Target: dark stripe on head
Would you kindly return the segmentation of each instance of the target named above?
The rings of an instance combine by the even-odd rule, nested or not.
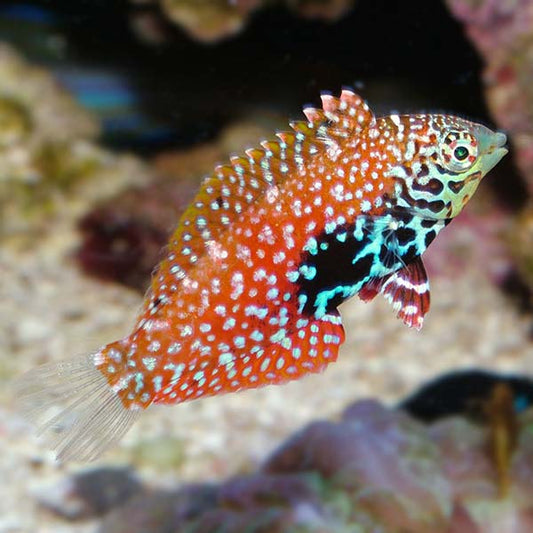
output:
[[[460,180],[462,181],[449,181],[448,183],[448,187],[454,194],[458,194],[464,187],[466,185],[466,181],[464,180]]]
[[[426,209],[438,214],[440,212],[445,208],[445,203],[440,200],[429,202],[423,199],[419,199],[414,202],[415,207],[422,209]]]
[[[427,164],[421,164],[419,172],[417,174],[418,177],[421,178],[426,176],[429,175],[429,168]]]
[[[432,178],[425,184],[421,184],[419,181],[415,180],[413,184],[413,189],[419,191],[428,192],[435,195],[439,194],[443,191],[444,187],[443,183],[440,179]]]

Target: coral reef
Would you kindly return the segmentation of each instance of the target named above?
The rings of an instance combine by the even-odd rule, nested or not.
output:
[[[169,19],[183,28],[193,38],[203,42],[210,43],[226,38],[239,32],[244,28],[251,13],[263,6],[272,5],[279,3],[271,0],[235,0],[231,2],[224,0],[159,0],[162,9]],[[352,7],[354,0],[284,0],[288,7],[305,17],[312,18],[320,18],[331,21],[337,20]]]
[[[115,467],[94,469],[78,473],[54,485],[42,487],[36,491],[36,497],[42,506],[63,517],[70,520],[81,520],[106,514],[108,511],[121,505],[132,498],[141,491],[142,486],[130,469]]]
[[[16,52],[6,44],[0,44],[0,238],[14,237],[20,238],[24,232],[40,231],[60,204],[64,210],[71,199],[70,206],[79,213],[79,203],[80,188],[90,183],[83,191],[86,198],[97,198],[120,188],[126,182],[142,181],[148,173],[144,165],[130,157],[115,156],[97,146],[94,142],[99,132],[99,127],[96,121],[80,107],[47,71],[29,64]]]
[[[219,485],[190,485],[177,490],[139,488],[133,477],[120,475],[122,490],[124,480],[131,479],[134,490],[121,492],[128,494],[102,519],[99,533],[184,531],[193,532],[335,532],[350,531],[419,532],[504,533],[512,531],[527,531],[533,527],[531,498],[531,469],[533,449],[529,437],[533,421],[529,410],[516,415],[517,425],[513,430],[516,440],[505,464],[506,492],[500,490],[498,465],[486,446],[492,441],[490,425],[475,423],[460,413],[422,424],[402,410],[386,408],[375,400],[362,400],[348,407],[338,422],[320,421],[312,423],[294,435],[269,457],[258,473],[235,477]],[[106,477],[97,471],[93,475],[93,488],[84,494],[105,493]],[[509,382],[508,378],[484,374],[484,389],[496,391],[499,384]],[[468,384],[480,379],[479,372],[444,377],[449,384],[451,378]],[[440,383],[432,383],[421,393],[427,400],[428,394]],[[531,383],[519,378],[510,381],[524,385],[530,393]]]
[[[515,219],[511,227],[508,232],[508,240],[510,249],[518,272],[523,280],[530,289],[530,296],[533,295],[533,204],[528,204]],[[533,304],[533,297],[530,302]]]

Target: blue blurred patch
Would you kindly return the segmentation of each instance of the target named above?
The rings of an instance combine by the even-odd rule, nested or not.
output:
[[[530,400],[527,396],[523,395],[519,395],[521,396],[517,396],[514,400],[514,410],[518,413],[520,413],[524,411],[529,408],[531,404]]]
[[[29,4],[11,4],[0,6],[0,17],[8,18],[14,21],[20,21],[38,24],[53,24],[59,19],[54,13],[43,8]]]

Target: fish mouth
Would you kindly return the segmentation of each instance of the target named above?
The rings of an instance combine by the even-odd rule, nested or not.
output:
[[[507,142],[507,136],[502,132],[496,132],[494,135],[494,141],[493,145],[497,148],[505,148],[505,146]]]
[[[491,170],[508,152],[506,145],[507,141],[507,136],[501,132],[493,132],[487,129],[481,139],[482,157],[482,165],[483,174],[485,174]]]
[[[496,132],[494,136],[493,142],[489,151],[489,153],[499,155],[500,159],[509,152],[506,146],[507,142],[507,137],[504,133],[500,132]]]

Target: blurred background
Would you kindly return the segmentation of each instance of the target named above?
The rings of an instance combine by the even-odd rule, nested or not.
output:
[[[529,406],[533,395],[529,375],[533,360],[533,147],[533,0],[50,0],[18,2],[2,1],[0,13],[0,532],[287,531],[531,531],[533,511]],[[408,330],[380,297],[368,305],[353,299],[341,308],[348,338],[337,363],[323,373],[291,384],[150,410],[119,445],[95,465],[57,464],[15,411],[10,385],[14,377],[40,363],[84,353],[128,333],[162,249],[180,214],[212,167],[300,118],[303,105],[319,105],[322,90],[337,95],[344,86],[358,91],[377,114],[445,111],[479,121],[509,134],[510,154],[495,168],[466,209],[429,250],[425,259],[432,287],[432,309],[421,332]],[[325,420],[291,435],[317,418]]]

